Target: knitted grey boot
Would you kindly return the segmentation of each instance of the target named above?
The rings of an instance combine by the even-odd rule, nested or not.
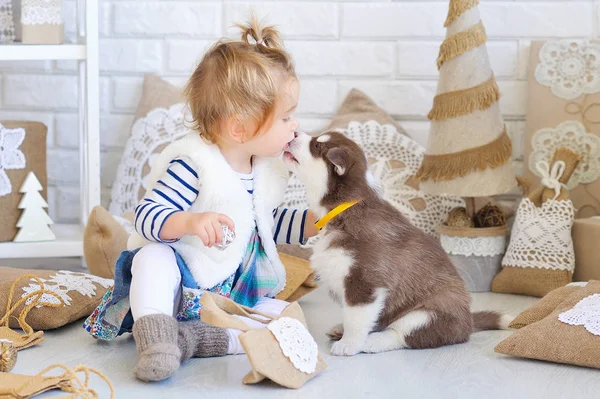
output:
[[[161,381],[171,376],[180,367],[181,351],[177,345],[178,335],[178,324],[176,318],[163,314],[156,314],[144,316],[135,321],[133,327],[133,335],[135,340],[138,353],[138,360],[135,369],[135,374],[141,381]]]
[[[194,357],[204,358],[207,357],[217,357],[227,355],[229,339],[226,329],[211,326],[206,324],[199,320],[191,320],[177,323],[179,327],[178,338],[178,345],[181,352],[181,361]]]

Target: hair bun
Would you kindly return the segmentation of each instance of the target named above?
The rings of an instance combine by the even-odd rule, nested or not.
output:
[[[253,14],[247,24],[237,24],[237,26],[241,31],[241,41],[250,45],[263,46],[269,48],[283,49],[282,41],[278,31],[273,25],[265,25],[263,21],[259,21]]]

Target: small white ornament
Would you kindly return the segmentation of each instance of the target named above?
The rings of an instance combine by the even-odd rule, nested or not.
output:
[[[29,172],[20,190],[24,195],[18,206],[19,209],[23,209],[23,212],[17,223],[16,227],[20,229],[13,241],[16,242],[26,242],[49,241],[56,239],[55,235],[49,227],[53,222],[44,209],[48,207],[48,205],[39,192],[43,189],[37,178],[33,172]]]

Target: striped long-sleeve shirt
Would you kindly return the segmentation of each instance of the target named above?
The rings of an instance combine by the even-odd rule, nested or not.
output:
[[[157,182],[155,188],[142,199],[135,210],[135,229],[142,236],[150,241],[166,243],[178,241],[176,240],[167,241],[160,238],[160,234],[166,220],[175,213],[189,210],[201,189],[201,183],[198,178],[198,174],[191,161],[184,156],[171,161],[169,167]],[[307,210],[290,209],[281,207],[273,210],[274,223],[273,238],[277,244],[302,244],[306,241],[304,235],[304,230],[307,214]],[[253,195],[253,173],[249,174],[238,174],[249,195]]]

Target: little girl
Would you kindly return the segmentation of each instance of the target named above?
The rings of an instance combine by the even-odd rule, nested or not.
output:
[[[163,150],[151,171],[151,186],[135,210],[135,230],[116,265],[114,287],[107,292],[99,306],[85,322],[85,329],[96,338],[110,340],[125,332],[133,332],[139,357],[135,369],[136,376],[143,381],[158,381],[170,377],[186,358],[217,356],[243,352],[238,337],[241,331],[213,328],[200,322],[200,296],[207,291],[230,297],[237,302],[276,316],[287,306],[286,302],[273,299],[286,285],[285,270],[277,254],[276,243],[303,243],[317,232],[314,226],[315,216],[306,210],[279,209],[289,176],[280,157],[287,144],[295,138],[298,122],[294,117],[299,93],[299,84],[290,55],[283,49],[279,34],[273,27],[262,27],[253,20],[246,26],[242,26],[241,41],[218,41],[205,55],[188,82],[185,90],[195,129]],[[222,249],[223,224],[236,235],[232,243]],[[245,318],[249,325],[260,324]]]

